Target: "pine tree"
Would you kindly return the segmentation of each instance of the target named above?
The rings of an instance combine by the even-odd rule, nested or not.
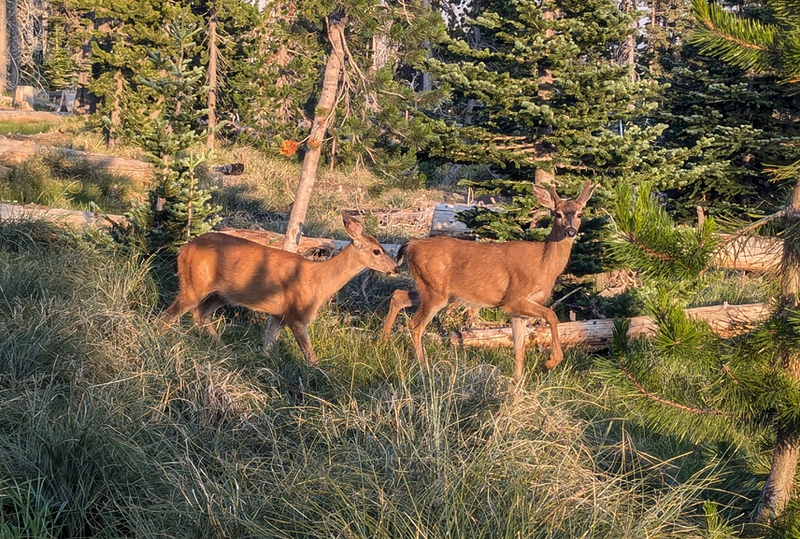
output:
[[[782,432],[800,425],[800,383],[783,365],[786,349],[795,350],[800,344],[800,318],[795,311],[776,311],[770,319],[739,337],[724,339],[712,332],[707,324],[688,319],[683,310],[704,283],[704,273],[717,246],[714,220],[710,217],[696,226],[674,226],[661,201],[649,192],[650,185],[643,184],[636,195],[629,186],[618,185],[613,213],[614,232],[609,249],[623,267],[635,268],[643,275],[644,287],[639,294],[646,299],[648,310],[660,326],[651,341],[631,341],[626,337],[627,327],[621,323],[615,332],[612,359],[602,363],[600,369],[607,380],[617,387],[629,417],[656,431],[700,444],[725,443],[739,448],[739,454],[755,468],[765,445],[780,446]],[[780,515],[781,508],[771,506],[771,518]]]
[[[144,109],[148,114],[129,115],[125,127],[128,137],[145,151],[156,167],[156,188],[150,192],[150,205],[140,208],[136,215],[137,226],[147,237],[147,243],[151,250],[168,245],[174,247],[209,230],[220,219],[215,215],[220,209],[211,203],[210,190],[200,185],[197,168],[207,157],[206,152],[193,150],[203,142],[205,131],[197,121],[205,115],[202,105],[207,89],[204,85],[205,73],[202,67],[193,64],[201,44],[197,41],[202,28],[188,21],[190,17],[177,17],[176,22],[168,23],[163,31],[173,41],[169,49],[151,51],[149,57],[155,76],[139,78],[140,85],[149,89],[151,102]]]
[[[773,74],[789,86],[800,80],[800,0],[768,0],[763,5],[770,18],[756,18],[729,12],[717,4],[711,4],[704,0],[695,0],[693,6],[702,28],[691,37],[701,51],[748,70]],[[788,413],[779,417],[774,427],[775,439],[770,472],[763,489],[757,512],[757,521],[770,522],[782,514],[794,494],[794,479],[800,454],[800,425],[792,415]],[[781,265],[779,311],[782,327],[788,324],[800,303],[800,180],[796,180],[788,205],[774,216],[783,218],[785,223],[784,246]],[[800,348],[790,339],[777,338],[774,361],[777,366],[773,375],[789,384],[792,391],[800,381]],[[800,161],[784,168],[784,176],[796,179],[800,171]]]
[[[709,214],[741,217],[769,213],[781,208],[786,195],[785,186],[773,182],[767,169],[772,166],[789,164],[800,158],[796,114],[798,97],[787,93],[772,74],[758,75],[701,54],[696,46],[687,44],[685,38],[698,23],[691,11],[691,1],[655,2],[655,24],[648,22],[642,38],[648,46],[641,58],[643,76],[653,76],[664,86],[662,103],[652,118],[669,126],[659,138],[658,144],[683,155],[684,163],[675,172],[675,182],[668,191],[672,211],[681,219],[692,219],[697,205],[703,206]],[[740,12],[746,9],[746,2],[725,2],[729,9]]]
[[[434,81],[451,92],[449,105],[431,113],[437,118],[435,142],[427,151],[434,160],[471,164],[482,175],[469,183],[479,193],[498,192],[514,198],[503,214],[476,214],[468,224],[479,227],[480,234],[498,239],[536,237],[536,232],[527,228],[535,201],[528,186],[531,179],[553,174],[566,195],[576,191],[587,175],[608,188],[619,182],[636,183],[648,177],[660,187],[669,186],[675,165],[670,154],[652,145],[665,126],[646,121],[656,106],[657,85],[651,81],[633,81],[631,65],[623,65],[615,58],[620,46],[632,31],[632,14],[620,11],[615,1],[597,0],[586,2],[517,0],[510,2],[482,2],[469,21],[469,38],[453,36],[428,64]],[[585,264],[584,271],[599,272],[600,253],[585,257],[586,243],[577,245],[570,270],[575,270],[576,262]],[[598,227],[598,223],[588,222],[585,232]]]
[[[48,22],[51,30],[48,34],[48,51],[44,61],[44,75],[49,88],[53,90],[60,90],[73,87],[76,79],[76,67],[69,49],[69,44],[64,27],[64,21],[58,16],[50,18]]]

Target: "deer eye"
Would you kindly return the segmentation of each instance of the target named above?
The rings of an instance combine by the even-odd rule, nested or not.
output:
[[[557,218],[562,219],[564,218],[564,216],[563,212],[559,211],[556,213]]]
[[[379,249],[375,249],[374,248],[373,253],[375,256],[379,256],[381,254],[381,250]]]
[[[581,217],[582,219],[582,212],[581,214],[580,212],[576,214],[576,217],[580,219]]]

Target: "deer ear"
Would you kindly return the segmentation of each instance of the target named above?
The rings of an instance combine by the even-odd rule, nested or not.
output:
[[[584,206],[592,195],[597,185],[592,185],[591,180],[587,179],[584,184],[581,194],[574,200]]]
[[[354,239],[359,238],[363,235],[364,230],[363,225],[360,220],[343,211],[342,214],[344,224],[346,231],[350,237]]]
[[[556,204],[551,195],[547,190],[538,185],[533,184],[533,188],[535,197],[542,206],[551,210],[555,210]]]

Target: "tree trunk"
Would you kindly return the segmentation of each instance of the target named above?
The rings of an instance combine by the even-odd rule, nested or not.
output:
[[[323,142],[327,129],[334,118],[336,98],[345,58],[344,53],[344,30],[346,22],[345,14],[338,10],[326,18],[327,28],[331,49],[324,74],[321,92],[309,137],[306,144],[308,149],[305,154],[300,177],[283,244],[283,250],[296,252],[311,193],[314,185]]]
[[[8,89],[8,28],[7,5],[5,0],[0,0],[0,92],[6,92]]]
[[[110,124],[106,129],[106,137],[107,147],[112,150],[117,148],[119,131],[121,124],[122,111],[121,106],[122,95],[124,90],[124,80],[121,68],[116,68],[114,75],[114,90],[113,99],[110,112]]]
[[[800,452],[800,437],[795,429],[790,425],[781,425],[777,428],[775,448],[773,452],[771,470],[763,488],[756,515],[756,521],[764,523],[769,523],[782,514],[787,504],[794,494],[794,478]],[[780,307],[781,311],[797,308],[800,288],[800,216],[800,180],[799,178],[786,213],[787,231],[784,240],[784,246],[781,267],[781,288]],[[781,365],[791,375],[800,381],[800,351],[788,348],[782,351]]]
[[[551,70],[544,67],[539,67],[538,74],[538,88],[537,92],[538,102],[540,105],[545,104],[549,101],[555,79]],[[537,168],[535,172],[534,182],[538,185],[544,184],[554,185],[555,177],[555,171],[551,165]],[[543,2],[542,9],[542,19],[545,21],[551,21],[556,19],[558,15],[557,8],[553,7],[549,2]],[[537,154],[541,156],[547,156],[552,153],[552,149],[549,143],[545,142],[540,139],[536,144]],[[552,127],[548,126],[544,126],[536,130],[539,137],[545,137],[552,134]],[[555,33],[553,29],[547,28],[544,32],[545,39],[551,38]]]
[[[216,112],[217,98],[216,92],[217,88],[218,52],[217,33],[217,16],[216,7],[212,6],[209,12],[208,32],[209,52],[208,69],[207,73],[208,93],[207,99],[208,113],[208,122],[207,147],[212,150],[215,146],[215,132],[217,124]]]
[[[20,82],[21,44],[21,36],[19,30],[19,14],[17,4],[17,0],[6,0],[7,12],[6,18],[8,34],[8,52],[9,56],[8,83],[9,87],[14,89]]]

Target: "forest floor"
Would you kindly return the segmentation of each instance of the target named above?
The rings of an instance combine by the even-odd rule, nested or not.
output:
[[[510,350],[465,350],[431,337],[425,343],[433,368],[427,372],[414,362],[402,319],[395,336],[383,343],[376,338],[393,289],[409,281],[362,275],[353,280],[322,311],[310,330],[321,368],[309,368],[288,332],[268,355],[261,352],[262,317],[242,309],[228,309],[216,320],[224,342],[220,347],[185,323],[167,329],[154,319],[173,297],[177,288],[171,260],[149,256],[95,233],[70,233],[41,222],[0,223],[0,418],[0,537],[390,537],[394,538],[603,537],[649,538],[762,536],[769,531],[748,525],[769,462],[760,440],[731,439],[705,445],[653,432],[605,378],[610,358],[573,348],[559,368],[544,374],[537,367],[549,351],[529,347],[524,380],[513,382]],[[221,148],[210,164],[245,163],[245,174],[220,178],[209,170],[204,180],[213,185],[227,225],[281,230],[291,205],[300,165],[241,146]],[[0,199],[86,209],[92,204],[121,214],[143,199],[145,186],[38,155],[0,180]],[[454,187],[397,189],[364,171],[321,171],[309,215],[306,234],[343,238],[340,209],[415,209],[462,196]],[[734,274],[711,282],[699,302],[762,297],[774,282]],[[91,128],[66,123],[35,139],[102,152],[100,136]],[[420,228],[384,229],[368,219],[368,229],[387,241],[428,233]],[[456,327],[466,318],[459,310],[442,313],[429,333]]]

